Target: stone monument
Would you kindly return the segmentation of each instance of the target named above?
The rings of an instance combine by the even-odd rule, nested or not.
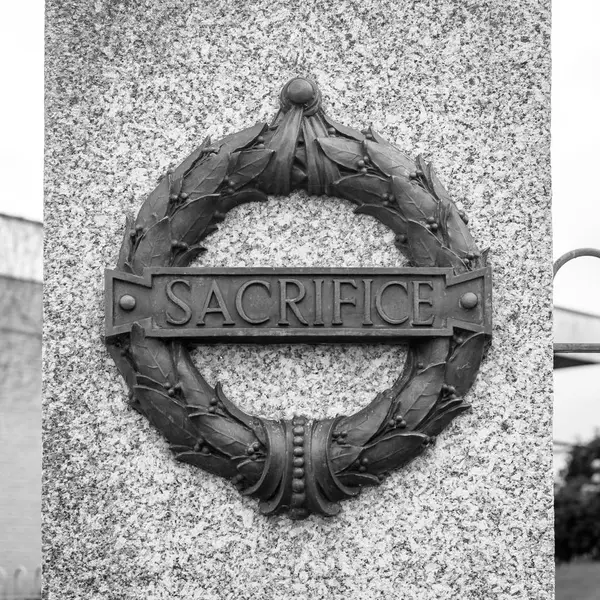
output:
[[[552,363],[549,168],[549,80],[548,13],[537,5],[483,2],[472,7],[434,1],[417,4],[300,6],[264,2],[231,9],[228,4],[102,3],[88,6],[48,3],[48,113],[44,365],[44,542],[47,598],[402,598],[551,598],[553,585],[551,432],[550,428]],[[300,521],[257,513],[254,499],[240,496],[229,482],[173,460],[167,442],[129,404],[115,365],[104,348],[103,269],[116,263],[126,215],[135,215],[159,179],[199,147],[207,135],[215,140],[273,116],[280,87],[299,73],[318,83],[330,116],[343,128],[368,126],[412,156],[428,153],[456,204],[470,216],[469,228],[494,267],[493,343],[466,398],[474,410],[460,416],[414,461],[346,504],[334,519],[302,513]],[[290,419],[297,413],[324,420],[359,411],[371,398],[392,385],[407,355],[404,346],[376,343],[357,346],[351,339],[336,345],[200,345],[192,356],[211,387],[217,385],[244,411],[274,419]],[[222,227],[203,242],[207,250],[193,265],[214,268],[402,268],[407,262],[394,246],[394,233],[368,215],[353,215],[350,202],[295,192],[231,209]]]

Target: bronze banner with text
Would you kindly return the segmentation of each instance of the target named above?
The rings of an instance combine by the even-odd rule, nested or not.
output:
[[[448,268],[167,268],[146,268],[142,277],[106,270],[106,293],[107,297],[106,336],[110,337],[130,331],[134,322],[140,323],[148,337],[173,338],[193,338],[201,343],[228,342],[246,343],[259,342],[397,342],[414,337],[452,336],[454,328],[477,332],[491,333],[491,269],[485,268],[456,276]]]

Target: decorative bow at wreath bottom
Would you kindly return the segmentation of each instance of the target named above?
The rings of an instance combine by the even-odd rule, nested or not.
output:
[[[398,380],[357,414],[322,420],[299,416],[291,420],[274,421],[244,413],[226,397],[220,385],[211,388],[193,364],[183,341],[148,338],[136,323],[130,333],[107,339],[108,348],[129,387],[131,404],[165,435],[177,459],[230,479],[243,494],[259,498],[262,514],[288,513],[292,519],[302,519],[313,513],[332,517],[340,511],[340,500],[358,495],[363,486],[377,486],[389,472],[416,458],[455,417],[471,407],[461,399],[474,382],[488,338],[487,334],[456,330],[453,338],[436,338],[410,343],[406,365]],[[466,215],[457,209],[432,168],[420,155],[414,162],[370,128],[360,132],[331,120],[321,109],[321,93],[314,82],[299,77],[285,84],[280,96],[281,107],[271,126],[261,123],[212,143],[209,138],[180,165],[167,173],[146,200],[135,220],[129,219],[118,262],[120,271],[140,275],[146,267],[166,266],[185,267],[205,250],[200,244],[232,208],[249,201],[267,201],[267,194],[287,195],[294,189],[305,189],[309,194],[342,197],[358,205],[355,212],[373,216],[396,232],[396,245],[416,267],[451,267],[456,275],[485,266],[487,252],[479,252],[468,230]]]

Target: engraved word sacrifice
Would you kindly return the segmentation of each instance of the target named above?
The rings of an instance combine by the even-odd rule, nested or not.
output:
[[[342,341],[398,341],[410,337],[452,336],[454,327],[476,332],[488,332],[490,327],[491,301],[490,273],[488,267],[457,276],[448,268],[373,269],[357,268],[228,268],[147,268],[142,277],[109,270],[106,275],[107,311],[106,334],[112,336],[130,331],[133,323],[140,323],[148,337],[170,337],[195,338],[203,342],[273,342],[289,340],[299,342]]]

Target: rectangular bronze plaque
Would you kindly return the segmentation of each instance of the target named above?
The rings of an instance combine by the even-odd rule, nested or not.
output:
[[[194,268],[148,268],[142,277],[106,270],[106,337],[130,331],[133,323],[138,321],[148,337],[193,338],[201,343],[222,342],[370,342],[377,341],[398,342],[411,337],[452,336],[454,326],[476,332],[491,332],[491,269],[486,268],[455,276],[449,268]]]

